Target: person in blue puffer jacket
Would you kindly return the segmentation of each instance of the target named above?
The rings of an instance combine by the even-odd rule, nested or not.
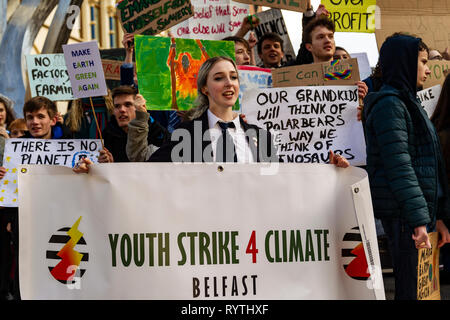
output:
[[[443,220],[450,215],[450,207],[445,167],[436,130],[416,97],[417,88],[422,86],[430,73],[426,64],[428,60],[428,48],[421,39],[412,36],[396,35],[386,39],[380,50],[380,64],[383,85],[379,92],[369,94],[364,101],[364,113],[367,160],[367,168],[375,217],[381,220],[388,239],[390,251],[392,257],[395,280],[395,299],[417,300],[417,278],[418,248],[431,248],[428,232],[438,231],[440,235],[439,247],[450,241],[450,236]]]

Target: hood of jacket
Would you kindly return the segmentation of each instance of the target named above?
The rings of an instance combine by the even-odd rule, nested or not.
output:
[[[398,35],[387,39],[383,44],[380,50],[380,55],[379,62],[382,73],[382,81],[383,85],[379,91],[370,93],[364,98],[364,118],[366,119],[372,108],[378,100],[388,95],[394,95],[405,101],[417,102],[416,94],[417,92],[417,74],[420,38],[409,36]]]
[[[408,91],[414,95],[417,93],[417,72],[418,62],[419,44],[421,39],[416,37],[399,35],[394,37],[388,38],[383,44],[380,50],[380,56],[379,61],[381,69],[383,83],[391,86],[400,91]]]

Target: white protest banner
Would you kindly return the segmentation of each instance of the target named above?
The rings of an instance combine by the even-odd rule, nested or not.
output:
[[[3,160],[3,165],[6,169],[7,173],[0,182],[1,186],[0,205],[6,207],[17,207],[19,200],[19,190],[17,182],[17,172],[20,165],[27,164],[37,164],[66,166],[72,168],[79,159],[87,157],[95,163],[98,162],[99,151],[102,147],[100,140],[80,139],[6,139]]]
[[[74,44],[64,45],[63,46],[64,55],[72,87],[74,98],[80,98],[100,96],[106,96],[108,93],[103,68],[102,62],[99,51],[97,41],[91,41]]]
[[[423,248],[418,250],[417,280],[417,300],[441,300],[440,290],[439,267],[440,248],[438,247],[439,237],[439,232],[432,232],[428,234],[431,245],[431,248]]]
[[[322,87],[296,87],[261,89],[255,89],[244,96],[242,113],[246,115],[247,122],[255,124],[273,133],[275,146],[281,159],[285,162],[308,163],[327,163],[329,159],[329,150],[342,155],[354,166],[365,165],[366,161],[365,141],[361,122],[357,121],[358,91],[356,86],[326,86]]]
[[[240,91],[239,93],[240,109],[242,109],[242,104],[243,96],[248,92],[254,89],[263,88],[268,88],[272,87],[272,76],[271,69],[262,68],[251,66],[238,66],[239,74]]]
[[[194,16],[187,20],[172,27],[171,32],[174,37],[183,38],[209,40],[221,40],[226,37],[234,35],[238,31],[242,24],[243,19],[250,14],[249,5],[235,2],[230,0],[191,0],[194,10]]]
[[[380,25],[376,27],[375,31],[378,48],[380,49],[386,38],[397,32],[405,32],[421,38],[428,47],[442,51],[446,48],[450,47],[450,38],[448,34],[450,27],[450,19],[448,19],[450,12],[450,6],[448,0],[434,0],[428,1],[406,0],[377,0],[377,10],[381,15]]]
[[[72,89],[66,65],[63,54],[41,54],[39,55],[26,55],[26,59],[28,72],[28,76],[32,97],[39,96],[43,96],[54,101],[73,100]]]
[[[432,115],[436,107],[440,95],[442,90],[442,86],[439,84],[432,87],[425,89],[421,91],[417,92],[417,97],[421,102],[422,107],[424,108],[429,118],[431,118]]]
[[[424,89],[429,88],[439,84],[443,85],[443,84],[448,73],[450,68],[450,61],[446,60],[430,60],[432,61],[428,61],[427,65],[429,68],[431,72],[427,78],[423,86]]]
[[[20,237],[20,290],[22,299],[118,299],[185,300],[224,299],[234,300],[313,299],[385,299],[367,172],[355,167],[343,169],[332,165],[292,164],[277,164],[272,175],[260,175],[273,164],[225,164],[219,168],[213,164],[115,163],[93,165],[89,174],[74,174],[69,168],[44,166],[24,166],[27,172],[18,174],[23,196],[19,209]],[[167,201],[167,194],[177,194],[176,201]],[[59,213],[64,206],[64,214]]]
[[[282,13],[280,9],[271,9],[265,11],[259,12],[254,15],[259,19],[260,23],[256,26],[254,31],[257,39],[260,39],[264,34],[269,33],[275,33],[279,35],[283,40],[283,48],[284,56],[282,60],[285,62],[296,59],[296,53],[293,48],[286,26],[284,20]],[[255,59],[256,65],[261,65],[262,63],[255,47]]]

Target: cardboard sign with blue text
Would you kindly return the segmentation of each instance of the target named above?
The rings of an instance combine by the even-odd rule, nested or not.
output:
[[[255,27],[254,31],[256,36],[258,40],[265,34],[270,33],[275,33],[281,37],[283,41],[283,50],[284,56],[282,59],[283,62],[287,62],[296,59],[296,52],[295,52],[291,42],[285,22],[282,13],[280,9],[272,9],[260,12],[255,15],[259,20],[259,24]],[[256,65],[263,65],[263,63],[258,54],[257,55],[255,49],[255,61]]]
[[[38,55],[26,55],[26,58],[30,88],[32,97],[43,96],[53,101],[73,100],[72,88],[63,54],[42,54]]]
[[[76,98],[81,98],[101,96],[106,96],[108,93],[101,59],[97,41],[90,41],[75,44],[63,45],[64,55],[70,79],[72,85],[73,95]]]
[[[323,87],[298,87],[255,89],[244,96],[242,113],[246,115],[248,122],[254,124],[272,133],[279,157],[286,163],[329,163],[329,150],[345,157],[352,166],[366,165],[365,141],[361,122],[357,121],[358,93],[357,86],[325,86]]]
[[[351,300],[385,299],[384,287],[367,172],[358,167],[338,168],[332,165],[306,164],[301,165],[280,163],[223,164],[219,173],[215,163],[181,163],[176,165],[168,163],[113,163],[92,166],[89,174],[74,174],[70,168],[51,166],[22,166],[18,177],[22,196],[19,211],[19,247],[21,297],[25,300],[191,300],[195,301],[222,300],[241,302],[245,300]],[[167,193],[177,194],[177,201],[167,201]],[[209,318],[220,318],[221,310],[209,314]],[[181,318],[189,312],[180,307],[177,311]],[[244,316],[240,319],[258,319]]]
[[[418,277],[417,286],[417,300],[441,300],[440,292],[439,269],[439,260],[440,248],[438,248],[439,233],[435,232],[428,233],[430,239],[431,247],[430,249],[425,248],[419,249],[418,254],[417,279]]]
[[[444,82],[446,77],[449,72],[450,68],[450,61],[446,60],[430,60],[432,61],[428,61],[427,65],[429,68],[431,72],[424,84],[423,87],[424,89],[432,87],[439,84],[443,85]]]
[[[79,139],[59,139],[6,139],[3,161],[3,165],[6,169],[7,173],[0,181],[0,205],[6,207],[17,207],[19,200],[19,193],[17,179],[17,171],[20,165],[26,164],[47,165],[57,165],[61,166],[72,167],[82,158],[89,158],[92,162],[97,163],[99,152],[102,147],[101,140]]]

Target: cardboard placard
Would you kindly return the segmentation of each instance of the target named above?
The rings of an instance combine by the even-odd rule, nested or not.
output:
[[[100,96],[106,96],[108,93],[100,55],[97,41],[90,41],[75,44],[63,45],[64,55],[70,79],[72,85],[73,95],[76,98],[80,98]]]
[[[446,74],[450,68],[450,61],[444,60],[430,60],[427,64],[431,72],[431,73],[428,77],[423,86],[424,89],[429,88],[439,84],[441,85],[445,82]]]
[[[285,67],[272,70],[273,87],[309,86],[342,85],[354,85],[356,81],[360,81],[359,69],[357,59],[353,58],[352,59],[342,60],[335,60],[331,62],[315,64],[310,64]]]
[[[378,0],[377,3],[381,13],[381,28],[375,31],[377,43],[379,50],[387,37],[391,35],[395,32],[405,32],[420,37],[430,48],[442,51],[446,48],[450,46],[450,39],[448,30],[450,30],[450,21],[448,17],[450,13],[450,6],[447,1],[437,0],[424,1],[406,0]]]
[[[271,69],[255,67],[253,66],[238,66],[240,87],[239,95],[240,109],[242,109],[242,103],[244,95],[255,89],[262,88],[268,88],[272,87],[272,76]]]
[[[190,1],[191,0],[182,0],[176,1],[168,0],[161,2],[157,0],[156,4],[150,5],[149,1],[139,0],[122,0],[117,6],[117,13],[123,29],[125,33],[137,34],[154,35],[159,33],[193,16],[194,14],[194,9]]]
[[[330,19],[335,22],[336,32],[352,32],[373,33],[375,30],[375,12],[377,0],[321,0],[321,3],[324,4],[327,9],[330,13]]]
[[[417,282],[417,300],[441,300],[440,293],[439,270],[439,255],[438,240],[439,234],[436,232],[428,233],[432,248],[430,249],[418,249],[418,264],[417,271],[418,269]]]
[[[283,40],[283,48],[284,56],[282,61],[288,61],[296,59],[296,54],[294,50],[288,33],[282,13],[280,9],[271,9],[269,10],[263,11],[256,14],[260,22],[255,28],[254,31],[257,39],[260,39],[264,34],[269,33],[275,33],[279,35]],[[256,65],[263,64],[255,48],[255,59]]]
[[[243,19],[250,14],[249,5],[235,2],[230,0],[190,0],[194,8],[194,16],[189,19],[182,22],[171,28],[171,31],[174,37],[209,40],[221,40],[228,36],[232,36],[238,31],[242,24]]]
[[[270,7],[273,8],[285,9],[286,10],[301,12],[306,12],[307,6],[307,1],[305,0],[234,0],[234,1],[253,5]]]
[[[101,49],[100,54],[105,75],[105,78],[107,86],[110,90],[114,89],[116,87],[120,86],[120,74],[120,68],[115,70],[115,64],[108,65],[104,63],[105,60],[108,61],[120,62],[123,63],[126,57],[126,52],[125,48],[114,48],[112,49]],[[114,73],[110,73],[111,70]]]
[[[54,101],[73,100],[72,88],[63,54],[42,54],[38,55],[26,55],[26,59],[28,72],[28,76],[32,97],[39,96],[43,96]]]

